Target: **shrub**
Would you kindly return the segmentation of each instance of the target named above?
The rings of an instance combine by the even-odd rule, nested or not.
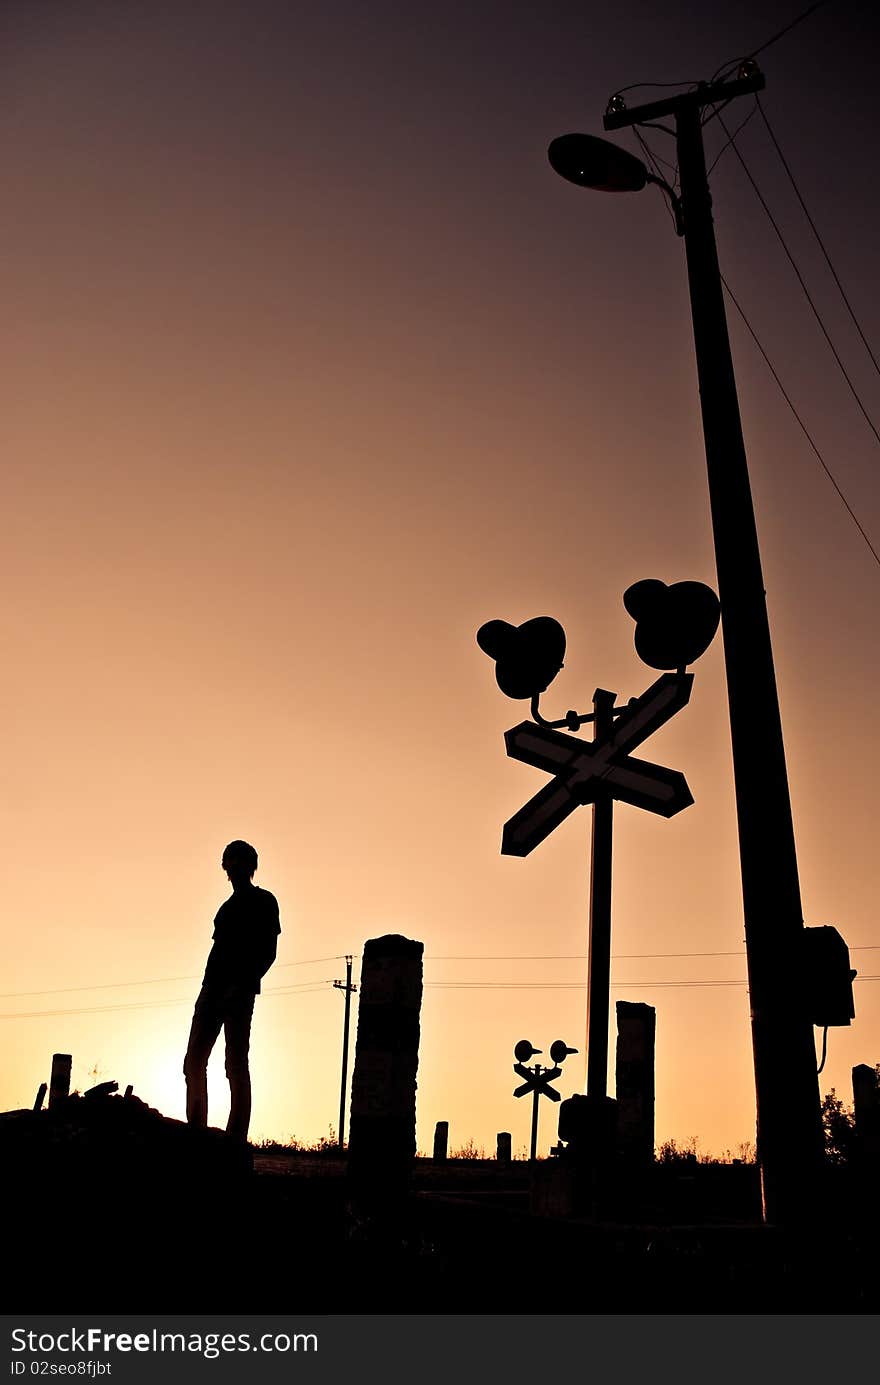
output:
[[[472,1137],[470,1137],[466,1144],[452,1151],[449,1157],[455,1159],[469,1160],[474,1161],[486,1159],[485,1149],[476,1146]]]
[[[828,1162],[835,1165],[847,1163],[852,1150],[855,1124],[852,1108],[846,1107],[843,1101],[836,1097],[836,1092],[833,1087],[822,1099],[821,1110],[825,1155]]]

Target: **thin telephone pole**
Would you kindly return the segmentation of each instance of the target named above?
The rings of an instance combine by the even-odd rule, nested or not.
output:
[[[334,980],[333,986],[344,991],[345,996],[342,1059],[338,1143],[340,1151],[344,1148],[345,1124],[345,1107],[347,1087],[351,996],[358,989],[351,981],[353,959],[352,955],[346,955],[346,981]]]

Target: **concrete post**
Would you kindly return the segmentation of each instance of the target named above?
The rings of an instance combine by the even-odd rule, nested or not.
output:
[[[351,1092],[348,1173],[351,1206],[357,1219],[390,1219],[407,1194],[415,1150],[415,1104],[422,991],[422,943],[395,934],[366,941],[362,960],[355,1055]]]
[[[66,1054],[53,1054],[49,1093],[49,1109],[57,1102],[69,1096],[72,1061],[72,1055]]]
[[[498,1132],[496,1139],[496,1159],[499,1164],[509,1164],[511,1161],[511,1133],[507,1132]]]
[[[448,1141],[448,1131],[449,1127],[447,1121],[437,1121],[435,1128],[433,1147],[433,1161],[436,1163],[445,1163],[447,1159]]]
[[[646,1004],[618,1001],[616,1005],[617,1019],[616,1082],[618,1117],[617,1137],[621,1155],[631,1163],[648,1166],[653,1161],[654,1145],[655,1057],[655,1036],[656,1014],[654,1008]]]

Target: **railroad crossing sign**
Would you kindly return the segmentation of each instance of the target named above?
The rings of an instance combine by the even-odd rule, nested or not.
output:
[[[524,1039],[517,1042],[513,1052],[516,1060],[512,1070],[525,1081],[513,1091],[514,1097],[522,1097],[530,1093],[533,1097],[531,1130],[531,1148],[530,1157],[532,1161],[536,1160],[539,1098],[542,1094],[555,1102],[561,1101],[560,1093],[548,1084],[562,1075],[561,1064],[567,1056],[578,1051],[561,1040],[555,1040],[550,1047],[550,1057],[554,1066],[550,1068],[543,1068],[539,1063],[531,1067],[526,1066],[527,1059],[541,1052],[533,1046],[529,1040]]]
[[[514,1072],[526,1080],[512,1094],[516,1097],[522,1097],[532,1092],[537,1096],[544,1095],[557,1102],[561,1099],[558,1091],[548,1085],[562,1074],[562,1070],[559,1066],[543,1070],[539,1064],[532,1069],[518,1063],[513,1066]]]
[[[669,818],[694,802],[683,773],[637,759],[629,753],[688,703],[694,675],[684,672],[664,674],[639,697],[630,701],[615,719],[609,732],[590,743],[526,720],[504,734],[508,756],[553,773],[554,779],[536,794],[504,825],[501,853],[525,857],[580,805],[593,803],[606,795]]]

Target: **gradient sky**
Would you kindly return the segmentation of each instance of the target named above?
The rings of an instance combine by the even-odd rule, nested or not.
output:
[[[56,1050],[74,1054],[74,1085],[112,1077],[170,1115],[183,1114],[182,1054],[216,909],[228,892],[220,851],[235,836],[258,846],[261,883],[280,899],[283,938],[253,1022],[254,1135],[313,1140],[337,1123],[343,998],[328,984],[370,936],[397,931],[426,944],[417,1142],[429,1150],[435,1121],[449,1120],[451,1148],[510,1129],[516,1151],[528,1143],[529,1103],[512,1100],[515,1040],[577,1045],[559,1085],[565,1096],[583,1084],[589,812],[582,808],[527,860],[500,857],[501,825],[546,779],[505,757],[502,736],[528,709],[501,696],[473,634],[486,619],[556,615],[568,632],[567,666],[541,704],[548,715],[588,706],[596,685],[633,697],[656,676],[637,659],[621,593],[639,578],[715,580],[683,251],[657,193],[605,198],[559,181],[546,162],[548,140],[571,129],[599,134],[608,96],[629,82],[695,81],[762,43],[805,6],[752,0],[733,8],[640,0],[614,10],[588,3],[353,3],[6,0],[0,18],[0,108],[3,526],[2,835],[5,885],[0,1106],[29,1106]],[[850,1066],[880,1059],[880,971],[875,818],[878,570],[747,336],[730,321],[777,663],[806,921],[840,928],[859,973],[854,1026],[831,1031],[822,1087],[851,1098]],[[721,638],[697,665],[692,704],[637,753],[686,773],[696,804],[669,822],[624,806],[616,812],[612,996],[657,1006],[657,1134],[721,1153],[755,1137],[747,986],[746,970]],[[768,115],[877,352],[876,18],[872,4],[833,0],[762,55]],[[722,267],[875,547],[880,540],[877,450],[734,155],[728,150],[712,177]],[[880,418],[879,387],[757,116],[739,141],[799,260],[869,411]],[[212,1121],[226,1122],[221,1045],[212,1062]],[[543,1110],[541,1148],[555,1139],[555,1115]],[[716,122],[706,133],[710,160],[725,140]],[[739,124],[751,98],[726,113]]]

